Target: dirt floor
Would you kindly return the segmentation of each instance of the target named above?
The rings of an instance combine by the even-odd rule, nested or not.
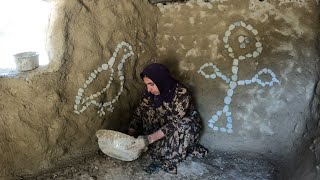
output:
[[[193,157],[188,157],[186,161],[182,162],[178,167],[178,175],[172,175],[160,170],[159,172],[149,175],[142,169],[145,167],[151,162],[148,154],[145,154],[138,159],[132,162],[125,162],[113,159],[105,155],[101,152],[99,152],[90,157],[86,157],[85,159],[66,166],[51,172],[44,173],[35,177],[21,177],[18,179],[33,180],[111,180],[147,179],[155,180],[158,179],[166,180],[175,179],[204,179],[217,180],[215,179],[224,180],[249,180],[253,179],[266,180],[276,179],[277,171],[277,165],[273,162],[264,158],[261,158],[216,152],[212,152],[208,154],[205,159],[200,159]]]

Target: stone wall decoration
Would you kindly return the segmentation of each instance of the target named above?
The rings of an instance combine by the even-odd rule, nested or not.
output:
[[[229,133],[233,133],[232,118],[232,114],[230,110],[230,106],[234,92],[235,88],[242,85],[248,85],[253,83],[257,83],[263,87],[268,86],[270,87],[279,82],[276,77],[272,70],[265,68],[261,70],[250,79],[244,80],[238,80],[238,66],[239,62],[249,58],[254,58],[258,57],[261,53],[263,49],[262,44],[260,41],[260,37],[257,37],[258,31],[249,24],[248,25],[242,21],[238,21],[231,24],[226,31],[223,40],[230,57],[233,59],[233,65],[231,69],[232,73],[231,77],[228,77],[221,72],[217,66],[212,63],[206,63],[200,67],[198,73],[202,74],[205,78],[209,78],[214,79],[218,77],[225,81],[229,86],[227,93],[224,99],[224,105],[223,109],[216,112],[208,122],[208,126],[214,130]],[[230,46],[229,39],[230,35],[236,30],[240,30],[247,35],[239,35],[235,42],[233,38],[233,44],[239,44],[239,50],[241,51],[247,49],[247,53],[234,52],[234,48]],[[219,127],[216,123],[224,113],[226,120],[225,126]],[[259,78],[262,75],[268,75],[272,76],[270,81],[264,81]],[[203,70],[206,68],[213,68],[214,73],[210,74],[206,74]],[[252,50],[248,49],[251,45]],[[251,34],[253,38],[251,40]]]
[[[79,88],[76,96],[75,97],[74,113],[79,114],[80,114],[86,110],[90,105],[93,105],[98,107],[98,111],[97,112],[100,117],[105,114],[104,108],[105,109],[106,107],[108,111],[113,112],[114,108],[112,104],[114,104],[119,98],[123,90],[124,80],[123,70],[123,66],[126,61],[130,56],[134,54],[132,50],[132,46],[125,42],[120,42],[117,46],[112,56],[107,63],[103,64],[91,73],[90,74],[87,80],[84,82],[83,87]],[[95,100],[94,99],[102,95],[102,94],[107,92],[107,91],[110,87],[114,78],[114,72],[113,66],[118,54],[121,49],[123,49],[124,53],[120,62],[118,65],[117,70],[118,75],[120,82],[120,87],[119,91],[115,97],[111,100],[103,103],[99,103]],[[102,90],[94,94],[92,94],[86,97],[82,97],[86,89],[97,77],[102,71],[106,71],[109,69],[111,72],[108,83],[107,84]]]

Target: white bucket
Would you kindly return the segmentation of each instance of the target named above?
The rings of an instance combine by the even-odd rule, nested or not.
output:
[[[19,71],[27,71],[32,70],[38,67],[39,67],[39,54],[36,52],[24,52],[13,55],[15,59],[16,69]]]

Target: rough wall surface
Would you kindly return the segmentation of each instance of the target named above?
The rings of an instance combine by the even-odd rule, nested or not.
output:
[[[299,1],[215,0],[207,3],[202,1],[190,1],[185,4],[157,5],[161,12],[158,27],[157,40],[158,58],[169,66],[177,78],[192,89],[205,126],[202,143],[210,148],[226,151],[243,151],[259,153],[274,158],[284,159],[290,157],[295,150],[301,143],[301,138],[304,134],[306,119],[309,115],[308,105],[311,99],[315,82],[315,67],[318,57],[315,46],[315,41],[318,30],[318,11],[319,6],[316,1]]]
[[[125,0],[109,1],[101,0],[89,1],[85,0],[71,1],[58,0],[53,2],[54,6],[49,29],[48,42],[49,55],[51,62],[47,68],[45,67],[29,72],[18,74],[12,77],[0,77],[0,179],[14,175],[34,173],[41,170],[49,168],[66,161],[73,157],[85,154],[98,149],[97,142],[95,135],[96,130],[103,128],[122,130],[127,128],[130,113],[139,96],[142,87],[137,74],[152,56],[156,46],[155,42],[156,24],[158,9],[143,0]]]
[[[299,148],[294,157],[295,157],[289,165],[283,172],[283,179],[301,180],[299,179],[309,180],[320,179],[320,130],[319,132],[320,126],[320,80],[319,82],[320,76],[320,67],[318,64],[318,81],[314,88],[314,92],[313,97],[310,103],[310,113],[311,115],[307,123],[305,136],[304,137],[304,141]],[[318,36],[318,49],[320,50],[319,44],[320,40]]]

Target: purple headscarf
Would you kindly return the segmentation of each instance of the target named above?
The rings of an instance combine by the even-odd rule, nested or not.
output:
[[[177,81],[171,77],[171,76],[168,70],[164,65],[158,63],[154,63],[149,65],[140,73],[140,77],[143,79],[144,76],[146,76],[152,80],[156,85],[160,91],[160,95],[156,96],[146,91],[144,94],[145,97],[151,97],[153,100],[153,105],[156,109],[157,108],[161,106],[163,102],[171,102],[174,97]]]

